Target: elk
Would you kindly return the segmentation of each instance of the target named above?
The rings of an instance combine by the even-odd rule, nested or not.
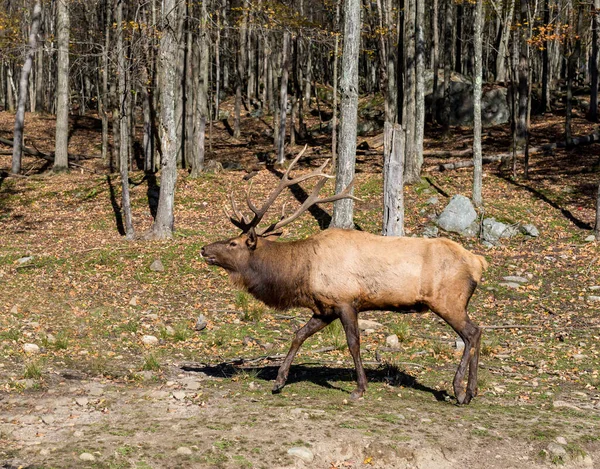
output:
[[[228,214],[231,222],[243,232],[239,236],[207,245],[201,249],[201,254],[207,263],[225,269],[236,286],[243,288],[267,305],[279,309],[304,306],[314,312],[309,321],[296,332],[288,353],[279,369],[272,391],[277,394],[285,385],[292,361],[305,340],[338,318],[342,323],[356,371],[357,386],[350,396],[354,399],[362,397],[366,389],[367,379],[361,360],[358,313],[367,310],[381,310],[405,313],[432,311],[448,323],[466,344],[452,384],[458,404],[468,404],[477,393],[477,374],[481,334],[481,329],[470,320],[467,310],[468,303],[487,266],[486,259],[470,252],[457,243],[445,238],[384,237],[360,231],[329,228],[305,239],[288,242],[273,241],[273,235],[297,218],[312,205],[351,197],[352,183],[342,192],[330,197],[318,198],[319,191],[331,176],[324,171],[328,161],[312,172],[290,179],[290,172],[302,155],[304,149],[288,167],[278,185],[259,209],[250,198],[251,184],[246,193],[246,203],[254,215],[251,220],[239,211],[231,195],[232,215]],[[285,217],[285,206],[280,220],[262,228],[258,226],[268,209],[285,188],[313,178],[320,178],[309,196],[294,213]],[[469,371],[466,389],[462,383],[468,366]]]

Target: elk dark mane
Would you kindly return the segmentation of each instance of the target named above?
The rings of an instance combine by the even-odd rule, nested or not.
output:
[[[255,297],[271,307],[281,310],[296,306],[310,307],[314,305],[310,300],[310,293],[306,291],[311,267],[311,262],[305,258],[297,259],[298,249],[304,249],[308,243],[304,240],[286,243],[282,243],[262,240],[260,244],[269,243],[268,249],[257,249],[251,256],[247,266],[239,273],[237,281]]]

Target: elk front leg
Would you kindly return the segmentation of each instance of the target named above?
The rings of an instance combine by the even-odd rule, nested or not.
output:
[[[357,399],[363,396],[367,386],[367,380],[360,356],[360,337],[358,325],[358,313],[353,307],[348,305],[339,308],[339,316],[345,331],[348,347],[354,362],[357,376],[357,387],[351,394],[351,399]]]
[[[335,317],[333,316],[316,315],[316,313],[304,326],[297,331],[293,340],[289,351],[283,363],[279,369],[277,378],[272,389],[272,393],[279,393],[284,386],[287,380],[290,367],[293,360],[298,350],[305,340],[331,323]]]

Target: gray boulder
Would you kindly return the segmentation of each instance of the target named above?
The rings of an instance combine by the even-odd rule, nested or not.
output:
[[[450,116],[445,116],[443,110],[444,98],[442,94],[443,70],[438,72],[438,88],[434,96],[433,91],[433,70],[427,70],[425,74],[426,94],[426,112],[431,115],[432,103],[436,102],[437,117],[438,122],[446,124],[447,120],[451,126],[459,125],[468,126],[473,125],[474,114],[473,97],[473,84],[470,78],[456,73],[452,74],[449,93],[450,105]],[[510,111],[507,98],[507,89],[503,87],[485,87],[482,94],[482,124],[486,126],[503,124],[509,121]]]
[[[469,230],[474,222],[476,222],[477,214],[470,200],[464,196],[459,194],[452,197],[448,204],[437,219],[436,224],[445,231],[454,232],[461,234],[469,234]]]
[[[518,231],[516,227],[508,225],[498,221],[493,218],[486,218],[483,222],[483,229],[482,236],[484,240],[494,245],[499,244],[501,238],[510,238],[516,235]]]

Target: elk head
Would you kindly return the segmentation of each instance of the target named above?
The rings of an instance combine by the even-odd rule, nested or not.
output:
[[[318,194],[328,180],[335,177],[324,172],[325,168],[329,162],[329,158],[322,165],[309,173],[290,179],[290,172],[306,151],[307,145],[291,163],[283,175],[278,185],[271,193],[259,209],[253,202],[250,197],[252,182],[246,192],[246,202],[253,215],[251,219],[239,211],[232,194],[231,201],[232,214],[227,213],[230,221],[243,232],[239,236],[207,245],[201,249],[201,254],[208,264],[220,266],[230,272],[239,272],[248,261],[253,251],[263,243],[265,238],[279,235],[282,228],[295,220],[313,205],[348,198],[359,200],[351,194],[354,180],[342,192],[329,197],[319,198]],[[320,178],[307,198],[295,212],[286,216],[284,204],[279,220],[265,227],[259,228],[258,226],[266,213],[284,189],[312,178]]]

